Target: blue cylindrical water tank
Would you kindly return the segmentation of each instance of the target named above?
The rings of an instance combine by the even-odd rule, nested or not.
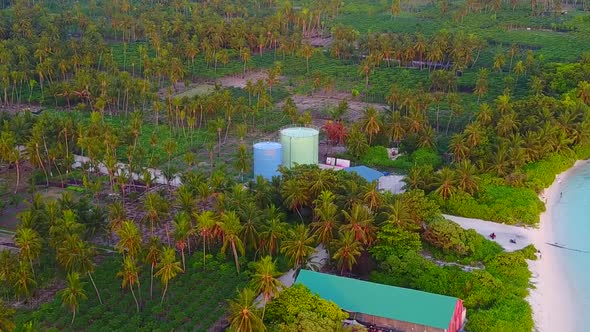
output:
[[[254,162],[253,163],[254,177],[260,175],[269,180],[274,176],[279,176],[278,168],[282,163],[283,153],[281,144],[277,142],[261,142],[254,144],[253,149],[254,150],[253,155]]]

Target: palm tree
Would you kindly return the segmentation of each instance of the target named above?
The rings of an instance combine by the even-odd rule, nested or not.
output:
[[[306,60],[306,71],[309,75],[309,59],[312,57],[316,50],[315,49],[309,42],[303,42],[300,49],[298,55],[305,58]]]
[[[33,262],[40,254],[42,245],[42,241],[39,235],[36,231],[31,228],[24,227],[24,228],[19,227],[16,232],[15,237],[15,243],[19,250],[19,254],[20,258],[26,260],[30,265],[31,270],[34,276],[34,271]]]
[[[14,286],[18,295],[23,295],[28,299],[31,294],[32,288],[36,286],[36,282],[31,275],[31,271],[28,262],[26,264],[19,260],[18,264],[18,268],[16,271],[14,278]]]
[[[275,216],[271,216],[268,220],[264,227],[260,237],[262,245],[261,246],[264,252],[271,256],[275,254],[279,248],[281,242],[285,236],[285,231],[289,225],[282,221],[281,217]]]
[[[475,166],[471,164],[468,160],[463,160],[458,166],[456,170],[457,180],[457,184],[458,188],[472,195],[476,193],[478,189],[478,183],[477,185],[478,178],[476,175],[477,170]]]
[[[357,263],[357,259],[361,254],[362,246],[360,242],[355,239],[354,233],[350,232],[346,232],[340,235],[340,239],[333,241],[333,245],[336,249],[334,254],[333,259],[337,260],[337,264],[340,269],[341,275],[346,271],[344,270],[351,271],[353,266]]]
[[[460,134],[454,134],[451,138],[449,145],[449,149],[453,156],[453,161],[457,162],[461,161],[468,157],[470,150],[467,145],[465,141],[464,135]]]
[[[339,223],[337,219],[338,213],[338,206],[334,203],[335,195],[329,191],[323,191],[319,196],[314,203],[316,207],[314,209],[314,219],[316,220],[309,225],[314,229],[313,235],[318,242],[323,244],[327,248],[334,238],[334,234],[337,229]]]
[[[317,168],[309,171],[308,174],[308,180],[310,184],[309,192],[312,197],[316,197],[320,195],[323,191],[329,191],[334,188],[338,181],[337,180],[336,173],[331,170],[324,170]]]
[[[95,268],[94,257],[96,253],[93,247],[92,247],[86,242],[80,239],[78,235],[68,235],[57,249],[57,261],[65,268],[68,273],[74,272],[86,274],[90,279],[99,300],[100,304],[103,304],[100,294],[92,276]]]
[[[12,308],[8,307],[0,300],[0,331],[5,332],[12,332],[15,328],[16,327],[12,320],[14,315],[16,311]]]
[[[374,135],[378,134],[382,126],[382,122],[380,118],[379,113],[374,107],[369,107],[364,111],[363,116],[362,123],[362,127],[364,131],[368,136],[369,144],[370,145],[374,136]]]
[[[169,247],[164,247],[160,261],[157,266],[159,270],[156,272],[156,276],[160,276],[162,282],[165,286],[162,296],[161,300],[161,304],[163,303],[168,287],[169,281],[176,277],[178,273],[182,271],[180,264],[176,259],[176,253],[174,249]]]
[[[375,238],[375,234],[376,230],[374,224],[374,218],[370,210],[365,205],[354,203],[350,212],[343,210],[342,213],[345,219],[348,223],[341,225],[342,232],[352,232],[354,235],[356,240],[360,242],[364,245],[371,245]]]
[[[258,293],[262,293],[263,299],[263,310],[261,319],[264,319],[265,308],[267,303],[273,295],[277,294],[279,290],[283,285],[276,277],[281,274],[276,269],[276,264],[270,256],[266,256],[254,264],[254,273],[251,278],[251,284],[254,290]]]
[[[585,104],[590,105],[590,83],[586,81],[580,81],[579,83],[578,81],[577,91],[577,95]]]
[[[309,229],[303,224],[299,224],[289,231],[289,236],[283,242],[281,246],[281,252],[287,256],[290,262],[295,268],[299,268],[314,251],[315,249],[311,246],[314,240],[310,233]]]
[[[141,234],[139,229],[133,220],[124,221],[120,229],[116,232],[119,239],[115,247],[120,253],[124,255],[128,255],[134,258],[137,258],[141,247]]]
[[[413,223],[413,218],[412,220],[411,215],[406,205],[404,205],[401,199],[396,199],[393,203],[386,206],[387,211],[386,213],[387,217],[386,222],[393,224],[397,226],[402,227],[409,225]]]
[[[259,234],[258,225],[260,225],[260,211],[254,201],[249,201],[246,203],[242,203],[239,209],[239,216],[243,224],[239,235],[241,240],[245,247],[255,251],[257,249],[259,241]]]
[[[120,228],[122,223],[127,219],[127,214],[124,206],[122,202],[116,201],[108,206],[108,213],[109,227],[111,231],[116,231]]]
[[[144,251],[145,253],[144,261],[150,265],[150,298],[154,297],[153,296],[153,286],[154,268],[157,264],[162,254],[162,247],[160,239],[158,237],[152,236],[149,240]]]
[[[244,246],[242,241],[239,236],[242,226],[237,215],[234,211],[229,211],[222,214],[220,227],[223,234],[223,245],[221,249],[223,254],[229,245],[231,247],[237,272],[239,275],[240,269],[238,258],[238,251],[241,255],[245,254]]]
[[[284,204],[290,209],[296,211],[302,221],[304,221],[299,209],[308,202],[309,196],[306,190],[302,190],[301,183],[295,179],[291,179],[284,181],[281,187],[281,194],[284,200]]]
[[[76,312],[80,304],[80,301],[86,300],[87,296],[83,288],[85,284],[80,281],[80,277],[78,273],[74,272],[72,273],[68,273],[67,278],[67,287],[59,292],[64,306],[67,306],[72,313],[72,319],[71,324],[73,324],[75,318]]]
[[[197,231],[201,238],[203,245],[203,266],[205,266],[206,254],[206,247],[210,247],[210,243],[215,237],[215,231],[217,222],[215,216],[212,211],[204,211],[200,214],[195,214],[195,218],[197,222]]]
[[[455,172],[451,169],[447,167],[444,167],[438,172],[437,177],[438,186],[434,193],[439,195],[446,200],[452,197],[456,191],[456,176]]]
[[[244,288],[241,292],[239,290],[237,299],[229,301],[229,313],[230,331],[235,332],[265,332],[265,327],[263,321],[259,316],[254,304],[256,293],[252,290],[248,288]]]
[[[123,262],[122,270],[117,273],[117,276],[122,278],[122,288],[124,289],[128,287],[130,288],[133,297],[136,303],[137,312],[139,313],[140,309],[138,300],[133,289],[134,285],[137,284],[138,292],[140,292],[139,276],[138,268],[134,259],[130,256],[125,256]]]
[[[181,252],[183,272],[186,272],[185,255],[184,251],[188,244],[189,249],[190,247],[190,237],[193,231],[189,216],[186,212],[182,212],[174,216],[173,226],[174,226],[173,236],[176,242],[176,246]],[[190,255],[190,249],[189,250]]]
[[[152,237],[154,234],[154,226],[159,223],[164,217],[167,211],[168,206],[160,194],[153,192],[147,194],[144,202],[144,206],[146,213],[145,218],[149,220],[150,224],[150,229]],[[168,226],[166,223],[166,230],[168,245],[170,245],[170,239],[168,231]]]

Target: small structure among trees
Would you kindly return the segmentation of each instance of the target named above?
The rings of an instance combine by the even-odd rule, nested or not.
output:
[[[466,310],[463,306],[462,300],[452,297],[403,288],[369,282],[305,270],[301,270],[296,282],[305,286],[314,293],[326,300],[332,301],[341,308],[349,313],[350,318],[367,325],[376,326],[382,328],[406,331],[446,332],[457,332],[462,328],[466,315]]]

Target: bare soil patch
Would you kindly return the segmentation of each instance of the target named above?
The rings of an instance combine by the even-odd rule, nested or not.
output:
[[[330,94],[298,95],[293,95],[292,98],[300,112],[303,112],[307,110],[311,110],[314,119],[326,118],[326,114],[325,110],[336,107],[342,100],[346,100],[348,103],[349,111],[347,117],[347,121],[354,122],[362,118],[363,111],[369,107],[374,107],[379,111],[383,111],[387,110],[387,106],[382,104],[373,103],[369,103],[361,101],[353,100],[351,96],[345,93],[332,93]],[[284,103],[280,102],[277,106],[282,107]]]
[[[229,87],[242,88],[246,87],[247,82],[250,81],[253,83],[261,79],[264,80],[267,78],[267,71],[251,71],[246,73],[243,77],[241,73],[237,75],[231,75],[220,78],[215,81],[215,82],[220,84],[225,87]]]

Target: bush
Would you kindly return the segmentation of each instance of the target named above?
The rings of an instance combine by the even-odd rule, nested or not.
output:
[[[492,184],[492,182],[481,183],[478,197],[475,198],[468,194],[460,191],[447,200],[443,200],[435,195],[428,195],[439,203],[443,211],[447,213],[471,218],[475,218],[509,224],[521,224],[534,225],[538,223],[540,213],[544,211],[544,205],[539,199],[535,191],[527,188],[516,188],[505,185]]]
[[[483,332],[509,331],[516,332],[529,332],[533,330],[534,323],[532,319],[532,310],[529,304],[525,299],[514,296],[509,296],[488,310],[479,310],[471,312],[465,330]]]
[[[377,244],[369,249],[370,252],[376,260],[381,261],[385,260],[388,257],[393,255],[399,257],[409,251],[413,251],[418,252],[422,247],[419,234],[414,232],[411,232],[395,226],[389,223],[386,223],[377,234]]]
[[[312,312],[318,315],[319,317],[338,322],[348,317],[348,315],[332,302],[325,300],[314,294],[303,285],[298,284],[284,290],[271,302],[267,306],[265,320],[277,324],[283,323],[288,324],[295,322],[299,314],[307,312]]]
[[[571,167],[575,163],[575,158],[571,157],[566,157],[559,154],[552,154],[543,160],[541,160],[527,165],[522,169],[527,177],[526,186],[538,192],[548,187],[554,182],[556,175],[565,171]]]

